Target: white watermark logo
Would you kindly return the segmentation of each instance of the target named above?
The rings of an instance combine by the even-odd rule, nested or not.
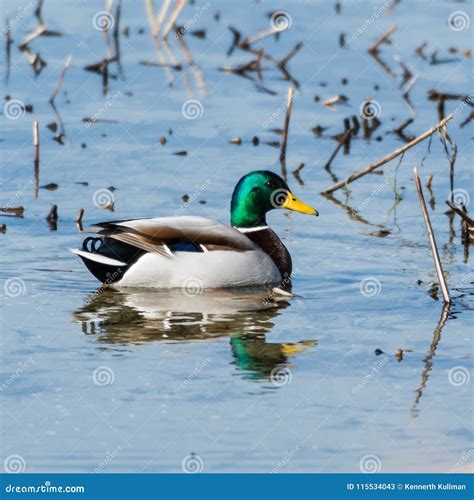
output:
[[[281,387],[285,385],[290,384],[292,380],[292,373],[290,369],[285,367],[276,367],[271,370],[270,376],[270,380],[273,385],[277,387]]]
[[[111,207],[113,207],[115,200],[114,194],[108,189],[99,189],[94,192],[92,199],[94,205],[98,208],[105,209]]]
[[[114,25],[115,21],[113,16],[111,13],[104,11],[99,11],[94,15],[92,20],[92,24],[95,29],[99,31],[107,31],[112,29]]]
[[[449,16],[448,21],[448,25],[451,30],[456,31],[462,31],[469,28],[470,24],[470,20],[469,16],[466,12],[462,11],[455,11]]]
[[[202,117],[204,113],[204,108],[202,104],[199,100],[191,99],[184,102],[181,109],[182,114],[185,119],[192,120],[198,119]]]
[[[362,102],[359,108],[359,113],[362,118],[367,120],[369,119],[378,118],[381,116],[382,110],[380,103],[378,101],[370,99],[371,100],[366,100]]]
[[[450,384],[456,387],[462,386],[470,382],[470,374],[467,368],[463,366],[456,366],[448,371],[448,380]]]
[[[204,461],[197,453],[192,453],[183,458],[181,465],[183,472],[188,473],[199,473],[203,471],[204,467]]]
[[[104,365],[96,368],[93,373],[92,378],[94,383],[98,386],[104,386],[111,385],[114,381],[115,378],[113,370],[109,367]]]
[[[21,100],[15,99],[9,99],[4,105],[3,109],[5,117],[11,120],[17,120],[23,118],[25,114],[26,110],[25,104]]]
[[[26,461],[22,456],[17,454],[13,454],[8,456],[4,461],[4,468],[5,472],[10,473],[21,473],[25,472],[26,468]]]
[[[381,293],[382,288],[382,284],[377,278],[373,277],[365,277],[359,284],[359,290],[361,294],[365,297],[373,297]]]
[[[6,280],[4,284],[4,291],[6,296],[14,298],[24,294],[26,291],[26,284],[21,278],[17,277],[13,277]]]
[[[271,27],[275,30],[281,32],[292,28],[292,19],[289,13],[285,11],[277,11],[272,14],[270,20]]]
[[[362,473],[377,473],[381,471],[382,466],[380,458],[377,455],[369,454],[362,457],[359,462],[359,468]]]

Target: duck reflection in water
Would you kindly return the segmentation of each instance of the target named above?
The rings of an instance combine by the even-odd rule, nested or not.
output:
[[[235,364],[238,370],[242,371],[244,378],[257,380],[270,378],[272,370],[290,366],[290,362],[316,344],[316,340],[305,340],[294,343],[267,342],[265,334],[271,331],[274,326],[273,320],[290,304],[286,298],[269,294],[268,290],[207,291],[199,295],[189,296],[179,290],[153,291],[148,290],[120,291],[105,289],[90,295],[84,306],[74,312],[74,318],[82,324],[83,334],[94,335],[102,348],[113,348],[120,345],[141,344],[151,342],[203,342],[226,336],[230,338],[230,345]]]

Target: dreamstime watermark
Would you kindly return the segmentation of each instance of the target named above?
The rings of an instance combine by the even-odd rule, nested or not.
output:
[[[463,277],[457,286],[452,288],[462,288],[469,285],[474,282],[474,270],[463,276]]]
[[[106,467],[112,463],[114,459],[118,456],[122,449],[121,445],[119,445],[113,450],[109,453],[107,453],[106,457],[99,464],[94,470],[94,473],[101,473]]]
[[[377,473],[381,471],[382,465],[380,458],[376,455],[372,454],[369,454],[362,457],[359,462],[359,470],[363,473]]]
[[[211,180],[207,179],[203,184],[195,186],[195,191],[191,195],[187,196],[187,198],[178,209],[175,210],[174,215],[177,216],[182,215],[183,212],[188,209],[191,204],[204,192],[208,189],[211,184]]]
[[[21,295],[25,294],[26,290],[26,284],[21,278],[17,277],[13,277],[7,279],[4,284],[4,292],[6,296],[13,298],[19,297]]]
[[[279,284],[278,288],[272,288],[262,301],[262,307],[265,307],[269,305],[273,305],[276,298],[279,297],[285,296],[287,290],[290,286],[294,277],[299,273],[299,269],[295,269],[289,274],[285,274],[282,279],[281,283]],[[288,295],[291,296],[291,293],[288,292]]]
[[[18,364],[18,367],[0,387],[0,391],[4,391],[8,389],[28,368],[30,366],[34,363],[34,359],[30,356],[27,360],[22,362]]]
[[[360,36],[381,16],[383,15],[392,2],[388,0],[384,4],[374,7],[372,15],[366,19],[364,23],[355,30],[351,35],[352,40],[356,40]]]
[[[33,7],[34,5],[32,1],[29,2],[29,3],[22,7],[18,7],[17,9],[17,13],[14,18],[10,19],[12,20],[7,21],[7,24],[3,27],[2,31],[5,36],[24,16],[28,14]]]
[[[456,118],[459,113],[467,106],[472,106],[472,102],[474,98],[474,94],[468,94],[461,100],[460,104],[456,106],[454,110],[452,112],[453,118]]]
[[[465,452],[457,463],[447,472],[452,473],[458,472],[461,468],[461,471],[468,463],[472,462],[472,458],[474,455],[474,449],[470,448],[467,452]]]
[[[388,185],[387,179],[384,183],[380,183],[380,184],[376,186],[376,188],[372,190],[370,195],[362,202],[361,202],[357,208],[357,212],[360,212],[373,202],[379,195],[385,191]]]
[[[17,190],[4,206],[6,208],[10,208],[14,206],[25,192],[32,187],[33,187],[34,183],[33,179],[30,179],[29,181],[22,185],[18,185]]]
[[[208,357],[203,361],[202,361],[198,367],[194,369],[192,373],[182,382],[177,386],[174,387],[174,394],[179,395],[197,376],[212,362],[212,358]]]
[[[277,11],[271,14],[270,20],[270,24],[273,30],[280,32],[291,29],[293,22],[291,17],[289,13],[285,11]]]
[[[11,120],[17,120],[23,118],[26,112],[26,107],[23,101],[16,99],[9,99],[4,105],[3,110],[5,117]]]
[[[109,366],[103,365],[96,368],[93,372],[92,377],[94,384],[101,387],[113,384],[115,378],[114,371]]]
[[[292,373],[290,369],[286,367],[276,367],[271,370],[270,376],[270,380],[272,384],[276,387],[281,387],[290,384],[292,380]]]
[[[208,1],[205,5],[195,7],[195,12],[193,16],[185,22],[183,26],[179,27],[175,34],[175,38],[177,39],[181,37],[208,11],[212,4]]]
[[[5,472],[10,473],[22,473],[26,471],[26,462],[24,458],[20,455],[16,454],[13,454],[6,457],[3,464]]]
[[[100,107],[93,115],[93,116],[86,120],[84,124],[85,128],[89,128],[93,123],[97,122],[107,109],[111,107],[119,97],[121,97],[122,93],[119,89],[111,96],[107,98],[103,106]]]
[[[470,25],[470,17],[466,12],[462,11],[453,11],[448,18],[448,25],[451,30],[456,31],[462,31],[468,29]]]
[[[281,208],[283,204],[287,199],[289,195],[289,191],[285,189],[281,188],[283,189],[278,189],[273,191],[270,196],[270,201],[271,205],[275,208]]]
[[[110,12],[104,11],[99,11],[95,13],[92,19],[92,24],[95,29],[99,31],[107,31],[112,29],[115,23],[114,16]]]
[[[459,387],[469,383],[470,379],[470,375],[469,371],[466,367],[462,366],[457,366],[448,370],[448,379],[449,383],[455,387]]]
[[[261,128],[266,129],[274,122],[279,118],[281,114],[286,112],[287,106],[287,100],[285,99],[268,118],[261,123]],[[296,97],[300,95],[300,94],[299,90],[295,90],[292,96],[291,101],[294,101]]]
[[[187,277],[181,285],[181,290],[184,295],[191,297],[197,296],[202,294],[204,290],[204,286],[202,281],[196,277]]]
[[[285,467],[290,461],[300,450],[301,449],[299,445],[296,445],[296,446],[286,453],[284,457],[275,465],[271,471],[271,473],[279,473],[283,467]]]
[[[106,209],[110,207],[114,207],[115,199],[113,192],[105,188],[97,190],[93,193],[92,199],[93,203],[97,208]]]
[[[362,295],[369,298],[374,297],[380,294],[382,290],[382,285],[380,281],[375,277],[365,277],[359,284],[359,290]]]
[[[463,205],[466,207],[469,205],[470,201],[470,197],[468,193],[468,192],[463,189],[458,188],[453,190],[449,192],[448,199],[450,200],[452,199],[455,204],[459,205]]]
[[[376,377],[383,368],[389,361],[389,357],[385,356],[373,366],[372,366],[371,370],[357,385],[353,387],[351,391],[353,395],[357,395],[360,391]]]
[[[194,99],[191,99],[184,102],[181,108],[182,115],[185,119],[192,120],[198,119],[202,117],[204,113],[204,108],[202,103],[198,100]]]
[[[107,289],[108,286],[117,281],[122,274],[123,270],[120,268],[111,273],[106,273],[106,279],[96,291],[88,297],[85,301],[86,306],[91,304],[103,291]]]
[[[204,469],[204,461],[199,455],[195,453],[191,453],[183,458],[181,465],[182,471],[186,473],[201,473]]]
[[[382,108],[379,102],[375,100],[371,99],[367,99],[363,101],[359,107],[359,113],[362,119],[368,120],[381,117],[382,112]]]

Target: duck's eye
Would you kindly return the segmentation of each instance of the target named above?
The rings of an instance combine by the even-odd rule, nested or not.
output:
[[[267,181],[265,185],[269,188],[273,189],[275,188],[275,184],[271,181]]]

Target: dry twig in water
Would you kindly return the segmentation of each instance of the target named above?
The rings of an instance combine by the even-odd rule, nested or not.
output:
[[[33,123],[33,135],[34,157],[34,168],[35,190],[35,197],[39,196],[38,195],[39,181],[39,150],[40,146],[39,129],[39,123],[36,119]]]
[[[293,87],[289,87],[288,91],[287,102],[287,106],[284,125],[282,143],[280,157],[280,161],[284,161],[286,158],[287,141],[289,125],[294,97],[294,91]]]
[[[56,98],[60,90],[64,80],[66,72],[70,65],[72,60],[72,55],[69,55],[65,63],[59,78],[55,89],[50,99],[50,103],[53,103],[55,98]]]
[[[421,142],[425,139],[429,137],[437,131],[453,118],[454,114],[451,114],[436,125],[404,146],[394,151],[385,157],[354,173],[345,179],[335,184],[329,188],[321,192],[321,194],[326,195],[346,186],[350,183],[371,172],[407,151],[409,149]]]
[[[443,270],[439,255],[435,238],[432,228],[424,197],[420,179],[418,174],[418,170],[416,166],[413,172],[418,194],[426,229],[429,239],[436,271],[440,285],[441,290],[443,295],[443,299],[446,304],[450,304],[451,300],[448,289],[443,272]]]

